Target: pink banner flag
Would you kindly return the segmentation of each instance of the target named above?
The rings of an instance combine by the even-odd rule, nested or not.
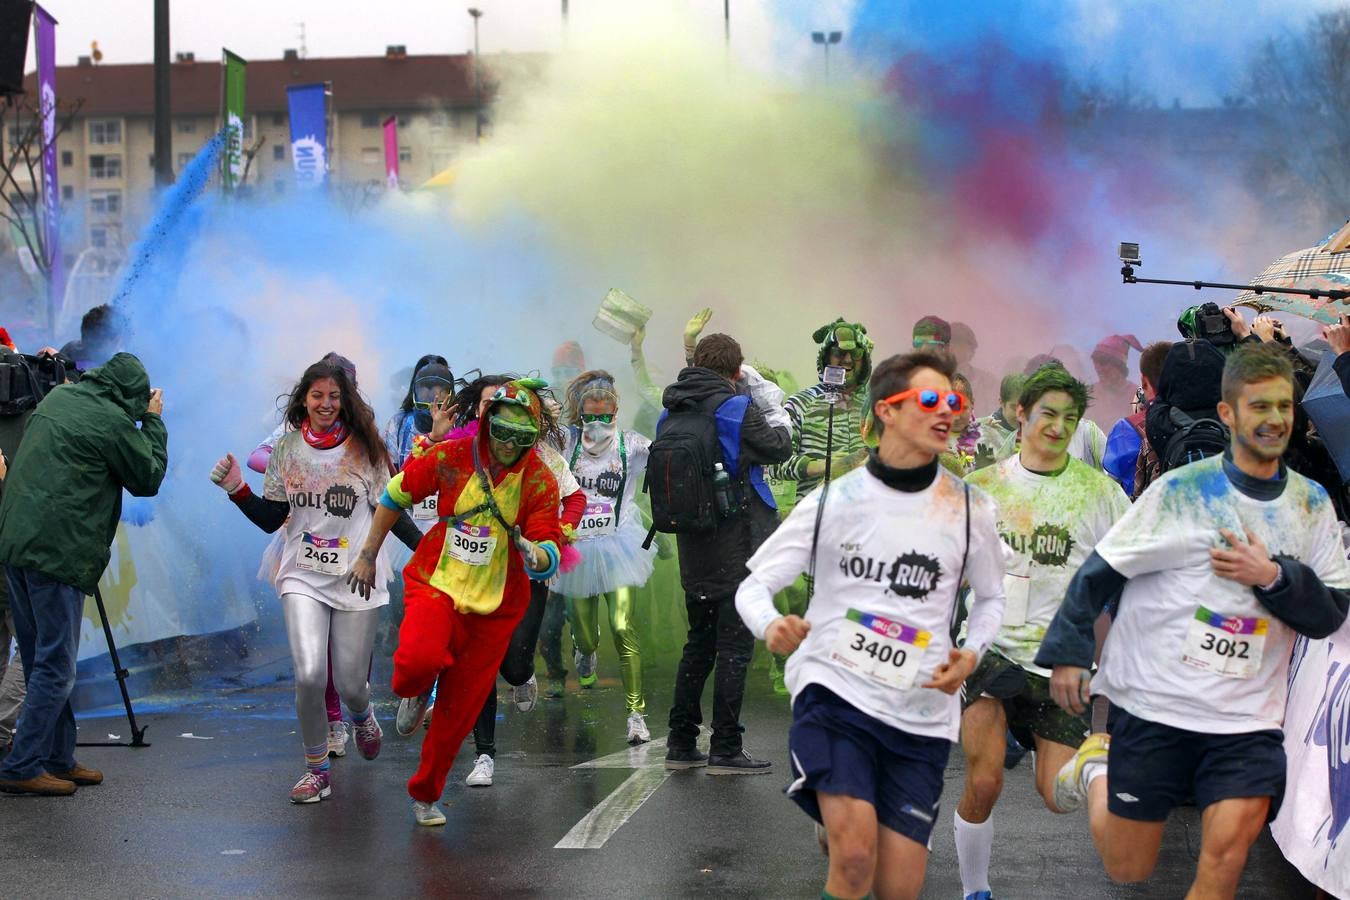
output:
[[[399,153],[397,127],[397,121],[395,116],[390,116],[383,124],[384,152],[387,188],[392,191],[399,189]]]

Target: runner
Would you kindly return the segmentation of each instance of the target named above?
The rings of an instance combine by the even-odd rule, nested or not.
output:
[[[409,509],[436,493],[441,519],[424,538],[404,572],[406,611],[394,660],[393,691],[401,697],[418,697],[411,721],[420,721],[434,683],[442,702],[423,741],[420,766],[408,783],[416,823],[441,826],[447,820],[437,804],[457,753],[492,688],[515,629],[525,615],[531,597],[527,579],[545,580],[557,570],[559,559],[558,485],[539,456],[531,452],[541,434],[541,403],[535,391],[547,385],[536,379],[523,379],[500,386],[480,416],[478,435],[443,441],[411,461],[387,484],[365,542],[348,575],[352,590],[366,596],[379,589],[378,553],[400,510]]]
[[[788,740],[794,775],[787,794],[824,828],[817,834],[828,848],[829,868],[824,897],[917,896],[921,889],[948,756],[959,730],[959,689],[997,633],[1003,607],[1004,548],[995,529],[997,512],[990,497],[938,466],[955,416],[964,408],[963,398],[951,389],[954,361],[945,353],[921,350],[884,360],[871,377],[869,388],[880,444],[864,466],[805,498],[749,562],[750,575],[738,590],[737,607],[749,628],[775,652],[790,653],[787,676],[793,697],[793,723]],[[816,593],[805,618],[777,613],[772,596],[804,572],[814,573]],[[954,648],[951,631],[957,607],[957,588],[964,579],[973,584],[974,597],[966,646]]]
[[[646,468],[650,441],[644,436],[617,428],[619,397],[611,375],[601,369],[580,374],[567,388],[565,414],[568,425],[563,454],[578,482],[587,493],[587,505],[576,536],[582,559],[576,569],[558,576],[555,592],[566,599],[568,618],[571,623],[575,663],[582,688],[591,688],[597,681],[596,664],[600,637],[598,616],[601,601],[606,605],[611,634],[617,650],[625,694],[627,739],[632,744],[651,740],[645,717],[641,654],[634,613],[635,590],[645,584],[653,572],[655,549],[643,550],[646,533],[634,499]]]
[[[1130,506],[1118,483],[1067,454],[1071,438],[1089,403],[1088,388],[1062,368],[1046,367],[1026,380],[1015,415],[1024,435],[1019,455],[969,475],[968,482],[988,492],[998,505],[998,531],[1015,555],[1003,582],[1006,600],[1002,626],[989,652],[964,687],[961,741],[966,760],[965,790],[954,816],[956,845],[964,895],[969,900],[990,900],[989,867],[993,841],[992,810],[1001,792],[1008,729],[1022,746],[1035,749],[1035,783],[1046,805],[1053,813],[1055,776],[1090,732],[1087,719],[1062,711],[1049,696],[1049,671],[1035,666],[1034,657],[1072,576],[1098,542]]]
[[[290,792],[292,803],[314,803],[332,795],[324,694],[330,659],[333,682],[351,713],[358,753],[373,760],[381,750],[382,732],[370,701],[369,666],[380,606],[387,604],[387,561],[381,556],[379,589],[364,599],[353,598],[343,582],[352,546],[366,530],[389,469],[388,456],[370,410],[342,367],[321,361],[308,367],[291,394],[284,417],[291,429],[278,440],[267,466],[263,497],[254,496],[231,453],[217,463],[210,476],[257,526],[270,533],[284,527],[284,542],[274,583],[282,604],[295,673],[297,710],[307,770]]]
[[[1325,638],[1343,624],[1350,601],[1350,574],[1332,506],[1324,489],[1281,464],[1294,423],[1293,372],[1284,351],[1245,345],[1227,357],[1218,412],[1231,431],[1230,451],[1170,471],[1154,482],[1102,540],[1074,578],[1034,662],[1053,671],[1050,689],[1057,704],[1080,715],[1095,692],[1111,700],[1108,734],[1092,734],[1059,773],[1054,805],[1063,810],[1087,800],[1091,832],[1109,877],[1122,883],[1146,880],[1154,868],[1169,811],[1192,796],[1202,815],[1199,861],[1189,897],[1234,897],[1251,845],[1281,806],[1287,767],[1281,735],[1291,649],[1297,634]],[[1090,678],[1094,619],[1109,605],[1118,609],[1096,678]]]
[[[411,381],[399,409],[389,420],[385,427],[383,438],[396,468],[400,469],[412,452],[414,439],[417,435],[430,433],[432,426],[432,404],[454,394],[455,379],[444,357],[432,353],[421,357],[414,366]]]

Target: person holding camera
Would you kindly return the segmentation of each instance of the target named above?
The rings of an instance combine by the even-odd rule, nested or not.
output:
[[[120,515],[123,489],[134,496],[153,497],[160,488],[167,466],[167,431],[162,420],[163,392],[151,389],[148,375],[138,357],[118,352],[105,365],[87,372],[78,383],[54,388],[31,415],[0,501],[0,563],[5,565],[15,629],[29,685],[12,751],[0,767],[0,792],[70,795],[80,786],[101,784],[103,775],[75,761],[76,726],[69,699],[74,686],[79,636],[86,594],[92,594],[107,563]]]

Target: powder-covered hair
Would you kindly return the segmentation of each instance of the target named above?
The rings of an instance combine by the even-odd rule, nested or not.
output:
[[[566,425],[580,425],[583,405],[585,400],[591,398],[611,400],[617,409],[619,404],[619,396],[613,376],[605,370],[590,370],[584,372],[568,384],[566,388],[563,419]]]

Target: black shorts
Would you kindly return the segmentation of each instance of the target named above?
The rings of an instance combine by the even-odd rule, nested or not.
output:
[[[816,821],[823,823],[816,792],[854,797],[872,804],[880,824],[926,847],[937,815],[951,743],[947,739],[912,735],[872,718],[819,684],[810,684],[795,697],[789,743],[793,780],[785,793]]]
[[[983,695],[1001,701],[1010,732],[1025,749],[1035,749],[1034,736],[1075,749],[1090,734],[1090,721],[1087,714],[1076,716],[1062,709],[1052,699],[1049,690],[1049,679],[1034,672],[1028,672],[991,648],[984,656],[976,670],[968,677],[963,687],[962,712]]]
[[[1287,763],[1280,729],[1234,734],[1216,734],[1188,731],[1138,718],[1113,705],[1108,716],[1108,728],[1111,738],[1108,759],[1108,808],[1113,814],[1136,821],[1162,822],[1172,809],[1193,795],[1197,807],[1202,810],[1220,800],[1268,796],[1271,800],[1267,821],[1275,819],[1284,795]]]

